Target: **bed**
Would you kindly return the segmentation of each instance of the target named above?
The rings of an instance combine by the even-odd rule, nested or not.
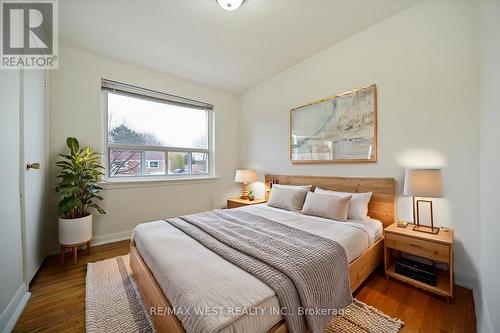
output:
[[[130,262],[134,277],[147,308],[162,309],[161,313],[151,313],[157,332],[185,332],[186,321],[194,320],[192,314],[175,311],[182,303],[178,300],[187,298],[201,306],[218,302],[222,305],[245,303],[257,305],[261,308],[272,308],[279,305],[273,290],[257,279],[228,262],[180,231],[162,221],[138,225],[131,245]],[[346,192],[374,192],[368,208],[371,220],[365,221],[349,220],[345,222],[333,222],[317,217],[306,217],[302,214],[269,207],[264,204],[246,207],[237,209],[288,225],[291,225],[322,237],[333,237],[345,248],[349,262],[348,267],[351,291],[357,289],[380,263],[383,257],[382,229],[395,221],[395,181],[390,178],[365,178],[268,175],[265,177],[266,199],[273,184],[292,185],[314,185],[325,189]],[[213,317],[205,316],[208,321],[217,319],[221,322],[228,321],[218,332],[260,332],[281,333],[287,332],[287,326],[281,314],[270,312],[265,315],[239,315],[236,320],[223,318],[218,315]],[[168,286],[177,282],[182,279],[186,289],[190,292],[189,296],[172,293]],[[175,254],[178,249],[184,249],[181,257]],[[189,265],[182,265],[189,259]],[[173,300],[174,308],[169,299]],[[164,267],[170,267],[167,272]]]

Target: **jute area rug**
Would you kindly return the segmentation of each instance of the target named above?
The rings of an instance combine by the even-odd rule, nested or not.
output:
[[[124,255],[94,263],[89,263],[87,268],[86,285],[86,331],[90,333],[99,332],[105,333],[109,332],[126,333],[138,332],[151,333],[155,332],[155,328],[135,282],[134,282],[129,264],[129,255]],[[399,332],[403,324],[401,320],[389,317],[380,311],[359,301],[356,300],[344,310],[344,315],[334,317],[330,323],[325,329],[325,333],[395,333]]]

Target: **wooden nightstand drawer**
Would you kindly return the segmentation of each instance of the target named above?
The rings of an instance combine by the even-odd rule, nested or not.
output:
[[[450,250],[449,245],[403,236],[390,233],[385,233],[385,243],[386,247],[402,251],[408,253],[442,262],[449,263],[450,259]]]
[[[228,200],[227,203],[227,208],[231,209],[232,208],[236,208],[244,206],[248,205],[247,204],[239,202],[231,201],[233,200]]]

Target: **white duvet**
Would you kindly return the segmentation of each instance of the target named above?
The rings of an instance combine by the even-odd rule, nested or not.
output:
[[[194,332],[221,332],[225,333],[236,332],[266,332],[282,319],[279,309],[279,303],[274,291],[258,279],[222,258],[182,232],[164,221],[156,221],[138,225],[134,232],[134,239],[138,250],[173,307],[179,320],[184,324],[191,321],[196,323]],[[382,236],[382,222],[372,219],[360,221],[352,220],[342,222],[310,216],[275,208],[263,204],[237,208],[336,241],[345,248],[349,262],[357,258],[370,246]]]

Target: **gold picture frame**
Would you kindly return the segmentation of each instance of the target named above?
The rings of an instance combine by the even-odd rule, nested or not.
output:
[[[355,89],[294,108],[289,111],[289,157],[292,164],[320,163],[355,163],[376,162],[378,153],[377,140],[377,89],[376,84]]]

